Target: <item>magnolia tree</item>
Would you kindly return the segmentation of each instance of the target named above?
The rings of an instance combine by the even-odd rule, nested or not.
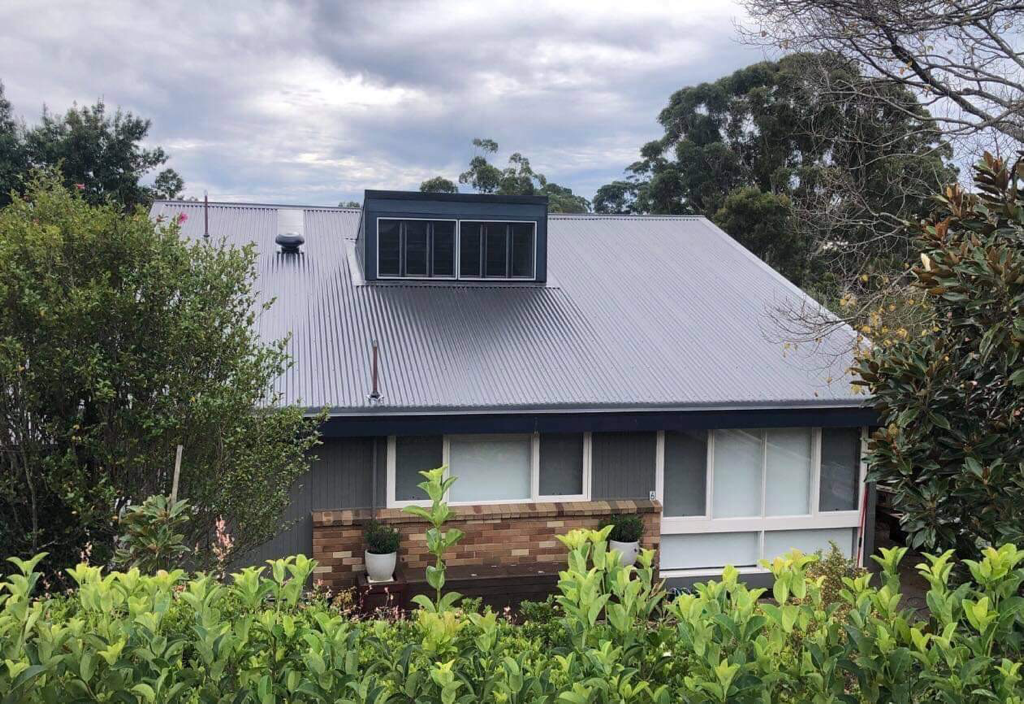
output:
[[[920,224],[921,262],[913,270],[915,285],[925,297],[930,314],[930,327],[913,339],[890,338],[866,352],[856,370],[876,398],[882,426],[872,437],[869,478],[894,488],[894,501],[913,546],[957,550],[962,556],[977,555],[981,547],[1024,540],[1024,239],[1024,195],[1019,191],[1024,163],[1011,168],[987,154],[976,170],[974,194],[952,185],[939,200],[942,211]]]
[[[195,509],[180,542],[195,550],[199,566],[212,567],[226,548],[236,553],[264,542],[279,530],[291,483],[308,469],[307,450],[316,443],[314,422],[294,407],[280,407],[270,384],[290,364],[282,342],[264,343],[253,326],[261,310],[253,290],[255,251],[214,243],[188,243],[179,234],[179,222],[154,223],[141,211],[127,215],[114,205],[90,205],[80,191],[65,189],[53,174],[36,178],[26,194],[0,212],[0,554],[25,556],[46,549],[56,573],[76,561],[83,546],[90,545],[93,558],[101,562],[111,559],[120,511],[170,489],[176,445],[184,446],[179,495]],[[218,537],[218,521],[232,527],[230,542]]]

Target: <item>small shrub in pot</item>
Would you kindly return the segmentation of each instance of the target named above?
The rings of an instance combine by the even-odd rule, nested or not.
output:
[[[396,556],[400,541],[400,534],[397,529],[374,520],[370,520],[364,528],[364,537],[366,544],[366,548],[364,557],[369,578],[373,581],[390,581],[393,577],[396,564]]]
[[[645,528],[642,518],[636,514],[615,514],[601,521],[601,528],[611,525],[612,529],[609,535],[609,548],[619,552],[623,566],[633,565],[639,554],[639,540],[643,536]]]

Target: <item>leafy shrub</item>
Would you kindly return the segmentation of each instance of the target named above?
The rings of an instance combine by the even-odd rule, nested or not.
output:
[[[645,527],[642,518],[636,514],[614,514],[602,520],[600,524],[601,529],[607,526],[612,526],[608,539],[620,542],[635,542],[640,540],[644,533]]]
[[[446,567],[443,557],[445,551],[459,542],[464,535],[463,531],[456,529],[441,531],[451,511],[443,498],[457,478],[453,477],[444,478],[446,466],[419,472],[426,480],[417,485],[431,498],[431,506],[428,510],[419,506],[409,506],[402,510],[425,520],[432,525],[426,532],[426,541],[428,550],[435,558],[435,564],[427,566],[425,571],[428,584],[435,589],[436,597],[433,603],[424,595],[416,595],[412,600],[421,606],[424,611],[439,615],[451,608],[462,597],[459,593],[452,591],[442,597],[442,592],[445,582]],[[432,619],[430,616],[422,615],[423,618]]]
[[[170,570],[182,566],[183,561],[190,551],[183,541],[185,528],[191,516],[191,508],[186,501],[171,502],[168,496],[154,495],[146,499],[141,505],[129,507],[121,520],[122,532],[115,555],[115,564],[123,569],[138,568],[142,573],[151,574],[161,569]]]
[[[364,535],[368,552],[375,554],[388,554],[397,552],[401,537],[400,533],[396,528],[383,524],[376,520],[369,520],[365,526]]]
[[[960,556],[977,559],[983,547],[1005,543],[1024,544],[1024,337],[1024,163],[1018,160],[1013,168],[987,154],[975,173],[975,193],[953,185],[939,200],[940,211],[918,228],[921,263],[912,270],[916,293],[927,302],[932,314],[926,334],[871,346],[857,365],[858,383],[869,387],[882,422],[870,442],[869,479],[892,487],[892,502],[911,546],[936,550],[955,549]]]
[[[830,549],[816,561],[808,565],[806,572],[809,579],[813,580],[822,579],[820,586],[822,602],[827,606],[834,604],[843,604],[842,592],[846,587],[846,580],[853,580],[865,574],[865,569],[857,566],[855,561],[846,556],[834,541],[830,541]]]
[[[1024,632],[1021,620],[1024,553],[1011,545],[986,550],[979,561],[964,561],[972,580],[951,588],[952,553],[929,557],[918,569],[930,586],[925,617],[900,608],[899,565],[907,549],[882,550],[880,584],[869,574],[842,578],[841,601],[850,607],[844,623],[824,601],[820,578],[810,578],[818,558],[795,552],[766,564],[776,580],[769,603],[766,590],[747,588],[734,568],[668,603],[653,575],[653,551],[644,550],[635,566],[624,567],[606,548],[611,526],[598,531],[577,530],[561,538],[570,551],[554,603],[525,607],[560,631],[558,646],[495,614],[421,608],[414,620],[356,622],[333,610],[323,597],[304,601],[303,588],[317,563],[300,556],[241,571],[224,584],[204,574],[189,578],[180,570],[145,576],[136,569],[108,574],[83,564],[70,571],[78,589],[66,596],[34,598],[42,555],[27,561],[11,558],[18,571],[0,585],[0,692],[6,701],[30,704],[80,700],[164,703],[235,701],[385,704],[500,702],[510,704],[708,703],[750,704],[812,702],[1023,702],[1020,664]]]

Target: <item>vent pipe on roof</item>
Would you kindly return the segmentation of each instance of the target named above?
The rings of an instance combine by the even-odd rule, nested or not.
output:
[[[376,339],[372,339],[372,361],[371,374],[372,390],[367,399],[372,403],[376,403],[380,401],[382,397],[379,391],[378,374],[378,344]]]
[[[282,253],[292,254],[300,252],[300,248],[304,243],[304,213],[302,209],[289,208],[277,210],[277,234],[274,241],[281,247]]]

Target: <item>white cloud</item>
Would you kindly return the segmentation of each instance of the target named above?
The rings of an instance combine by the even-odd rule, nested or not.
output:
[[[672,91],[699,81],[712,80],[761,57],[735,41],[734,26],[740,11],[730,2],[500,2],[366,3],[260,2],[145,4],[124,1],[101,6],[8,1],[0,9],[5,41],[0,44],[0,77],[16,110],[32,122],[44,102],[56,110],[100,99],[152,119],[151,142],[163,146],[195,196],[208,188],[212,196],[319,203],[358,198],[362,188],[415,188],[421,179],[440,173],[454,179],[472,154],[472,137],[492,137],[502,145],[502,155],[519,150],[551,179],[591,197],[600,184],[621,176],[622,169],[636,159],[640,145],[661,133],[655,119]]]

